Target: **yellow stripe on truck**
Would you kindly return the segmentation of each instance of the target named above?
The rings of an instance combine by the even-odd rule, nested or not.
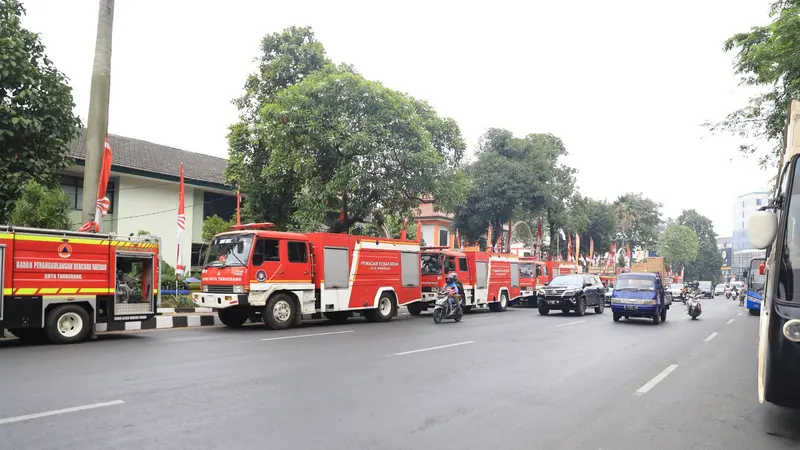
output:
[[[113,292],[113,290],[108,288],[80,288],[78,293],[85,294],[105,294]]]
[[[6,295],[12,295],[13,293],[13,289],[11,288],[4,288],[3,290],[3,294]]]
[[[59,291],[60,294],[77,294],[78,290],[78,288],[61,288]]]
[[[37,288],[18,288],[14,293],[14,295],[33,295],[37,292]]]
[[[57,294],[59,290],[59,288],[40,288],[37,293],[40,294],[44,295],[49,294]]]
[[[102,240],[86,238],[76,238],[64,236],[44,236],[20,234],[15,234],[15,240],[41,242],[63,242],[65,241],[72,244],[82,244],[103,245],[107,245]]]

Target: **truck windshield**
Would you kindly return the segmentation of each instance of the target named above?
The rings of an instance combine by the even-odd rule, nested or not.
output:
[[[522,263],[519,265],[520,277],[521,278],[533,278],[534,276],[534,265],[531,263]]]
[[[204,267],[218,267],[241,266],[246,266],[248,262],[253,241],[253,235],[234,235],[232,236],[220,236],[213,239],[206,253]]]
[[[423,253],[421,256],[421,271],[422,275],[442,275],[442,259],[440,254]]]
[[[621,277],[617,279],[617,283],[614,290],[622,291],[626,290],[631,291],[655,291],[655,279],[651,277],[635,276],[630,276],[626,277]]]

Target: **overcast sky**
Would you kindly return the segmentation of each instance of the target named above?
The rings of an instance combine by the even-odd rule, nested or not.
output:
[[[562,138],[570,154],[564,161],[579,170],[578,185],[585,196],[612,201],[623,192],[637,191],[662,203],[664,217],[676,217],[683,209],[694,208],[712,219],[720,236],[731,235],[734,198],[741,194],[764,189],[774,173],[760,171],[754,159],[745,159],[736,152],[737,139],[726,135],[713,136],[700,125],[707,120],[716,120],[745,103],[749,92],[739,87],[731,67],[731,55],[721,52],[722,42],[732,34],[767,22],[770,0],[677,0],[665,3],[628,0],[520,1],[465,2],[461,1],[287,1],[229,0],[225,3],[182,0],[117,0],[115,11],[109,132],[201,153],[227,158],[227,128],[238,116],[230,101],[240,94],[263,35],[294,25],[311,25],[333,61],[351,63],[366,77],[430,102],[441,115],[456,118],[471,148],[489,127],[506,128],[519,135],[550,132]],[[77,113],[86,121],[98,10],[98,0],[22,0],[28,11],[24,26],[41,34],[49,56],[72,81]]]

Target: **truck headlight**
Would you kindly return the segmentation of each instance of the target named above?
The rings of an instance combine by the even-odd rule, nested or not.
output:
[[[208,291],[208,287],[207,285],[203,285],[202,287],[202,291],[205,293],[209,292]]]
[[[649,305],[654,305],[656,304],[656,300],[646,300],[642,303],[644,304]]]
[[[244,286],[238,285],[234,286],[233,287],[233,293],[244,293]]]
[[[800,320],[796,319],[793,319],[786,322],[783,328],[783,332],[785,337],[789,340],[793,342],[800,342]]]

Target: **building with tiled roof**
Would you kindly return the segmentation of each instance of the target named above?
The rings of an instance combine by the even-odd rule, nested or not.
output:
[[[111,208],[102,225],[102,232],[112,232],[123,235],[145,230],[162,237],[162,258],[174,267],[177,257],[177,218],[179,175],[180,163],[184,164],[186,228],[182,241],[183,261],[192,261],[193,268],[198,266],[202,244],[202,222],[205,218],[216,214],[228,220],[235,212],[235,190],[225,182],[224,173],[227,163],[225,159],[170,147],[117,135],[109,134],[113,155],[108,197],[111,201]],[[85,131],[69,147],[76,164],[62,174],[61,186],[73,202],[73,223],[80,224],[83,194],[83,173],[85,161]]]

